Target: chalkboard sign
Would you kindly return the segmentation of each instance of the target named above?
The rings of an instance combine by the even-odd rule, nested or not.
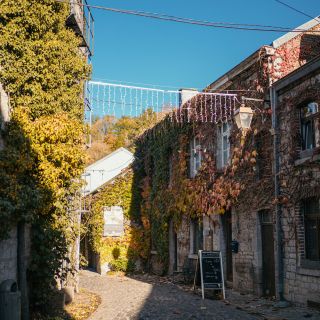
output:
[[[222,290],[223,294],[223,298],[225,299],[225,293],[223,271],[221,251],[207,251],[199,250],[198,257],[197,269],[199,268],[200,270],[202,297],[204,299],[204,289],[218,290]],[[196,285],[196,281],[198,270],[196,272],[194,285]]]

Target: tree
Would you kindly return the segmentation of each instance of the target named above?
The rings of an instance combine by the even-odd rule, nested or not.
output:
[[[99,159],[117,149],[121,147],[125,147],[132,151],[134,150],[134,142],[136,138],[142,134],[148,129],[152,127],[161,119],[162,115],[158,115],[150,108],[137,117],[132,117],[124,116],[120,118],[116,118],[111,116],[106,116],[95,121],[92,127],[92,147],[87,150],[88,158],[88,162],[91,163]]]

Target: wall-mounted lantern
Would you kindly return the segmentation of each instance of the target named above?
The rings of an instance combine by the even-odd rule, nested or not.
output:
[[[249,107],[245,107],[244,103],[243,105],[242,103],[239,109],[235,110],[234,117],[237,125],[240,130],[246,129],[245,130],[250,128],[251,123],[253,116],[253,110]]]

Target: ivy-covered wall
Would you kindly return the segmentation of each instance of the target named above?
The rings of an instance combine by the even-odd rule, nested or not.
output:
[[[45,305],[49,300],[50,288],[55,287],[57,278],[64,279],[69,268],[62,269],[62,261],[68,259],[68,249],[74,241],[77,231],[73,200],[79,188],[78,182],[84,166],[84,154],[83,93],[84,81],[89,77],[90,69],[86,62],[86,58],[79,49],[80,39],[66,27],[66,20],[70,12],[70,5],[52,0],[5,0],[1,2],[0,19],[0,82],[10,98],[11,120],[1,129],[1,135],[4,142],[4,149],[0,151],[0,238],[6,238],[11,228],[19,222],[31,224],[32,245],[31,262],[29,268],[29,279],[31,283],[32,302],[34,306]]]
[[[157,264],[161,263],[164,273],[168,267],[169,255],[169,223],[172,219],[179,237],[179,227],[183,218],[200,217],[207,215],[211,220],[206,227],[215,230],[222,230],[222,221],[217,214],[223,214],[227,209],[232,209],[233,234],[242,242],[241,254],[233,256],[231,263],[235,274],[235,288],[258,292],[257,284],[261,281],[261,257],[255,252],[259,249],[256,244],[260,236],[258,229],[259,220],[258,211],[269,209],[273,215],[275,204],[283,198],[275,199],[272,167],[273,163],[273,138],[271,132],[271,106],[268,102],[270,84],[312,59],[318,53],[319,36],[311,30],[309,34],[301,34],[274,47],[265,46],[258,50],[249,67],[245,64],[237,67],[241,71],[218,89],[234,92],[249,98],[265,100],[265,104],[260,102],[246,101],[255,111],[251,127],[245,134],[241,133],[233,122],[230,140],[231,148],[229,165],[222,170],[216,169],[217,131],[217,124],[199,121],[204,112],[210,115],[210,108],[203,112],[204,98],[193,98],[188,106],[189,111],[181,107],[174,116],[170,116],[143,135],[138,141],[137,156],[143,163],[143,193],[142,210],[146,212],[150,218],[151,227],[152,249],[157,252]],[[190,154],[190,140],[196,136],[201,144],[202,166],[194,179],[188,177],[188,166]],[[216,232],[213,242],[219,246],[214,249],[223,250],[221,240],[224,236]],[[312,47],[310,39],[315,41]]]
[[[255,117],[251,128],[244,137],[233,123],[231,138],[232,144],[230,165],[223,171],[216,169],[217,131],[217,126],[210,123],[195,122],[182,124],[171,121],[169,117],[143,136],[138,143],[137,157],[143,160],[144,176],[142,180],[143,190],[142,209],[150,216],[152,244],[152,250],[157,252],[157,264],[161,263],[163,267],[162,273],[167,271],[169,260],[169,223],[173,220],[175,230],[178,234],[178,247],[180,232],[182,242],[189,235],[185,234],[181,225],[184,219],[190,224],[190,219],[195,218],[202,220],[202,215],[222,214],[233,206],[241,206],[243,211],[250,209],[264,207],[266,202],[271,202],[271,196],[269,191],[274,189],[271,182],[271,168],[264,167],[264,177],[258,177],[258,165],[263,166],[271,162],[270,158],[271,138],[266,141],[265,134],[271,124],[269,110],[262,110]],[[202,166],[196,177],[190,178],[189,172],[190,150],[190,142],[195,135],[199,138],[201,145]],[[257,140],[262,142],[264,147],[257,151]],[[249,194],[252,189],[258,190],[253,197]],[[182,265],[185,256],[178,259]],[[181,248],[185,255],[188,251]]]
[[[83,230],[83,235],[87,237],[90,243],[90,248],[95,253],[99,255],[99,261],[100,267],[108,263],[110,270],[128,272],[134,271],[139,267],[143,268],[147,259],[150,248],[150,244],[148,226],[142,221],[140,210],[140,186],[136,184],[134,174],[132,169],[127,169],[127,171],[104,186],[94,194],[87,197],[86,200],[90,205],[91,208],[88,216],[84,216],[82,222]],[[104,207],[120,206],[123,210],[124,218],[124,235],[119,237],[103,237],[104,220],[103,213]]]

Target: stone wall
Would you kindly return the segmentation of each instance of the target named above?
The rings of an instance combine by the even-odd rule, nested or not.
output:
[[[18,240],[17,227],[13,227],[9,233],[9,237],[5,240],[0,241],[0,283],[5,280],[9,279],[18,280],[17,276],[18,270],[17,260],[18,248]],[[31,248],[30,231],[30,226],[26,226],[26,235],[25,239],[26,253],[24,258],[27,262],[27,266],[29,264]]]
[[[259,215],[260,210],[269,209],[272,214],[273,223],[275,223],[275,216],[272,203],[274,197],[273,192],[272,165],[272,137],[269,132],[266,132],[267,139],[263,143],[263,149],[267,154],[264,160],[264,167],[268,167],[266,177],[261,183],[252,181],[251,185],[247,185],[246,189],[233,207],[232,222],[232,237],[239,242],[239,253],[233,253],[233,288],[241,292],[250,292],[259,295],[263,294],[262,242],[261,235],[261,223]],[[261,96],[268,97],[268,78],[272,82],[285,76],[309,61],[317,55],[320,44],[320,36],[311,33],[309,34],[299,35],[286,42],[281,43],[271,51],[271,67],[267,55],[263,53],[265,49],[261,48],[261,62],[254,64],[248,69],[241,72],[231,80],[225,89],[253,89],[261,92]],[[320,296],[315,293],[319,288],[320,270],[307,270],[299,265],[299,251],[298,234],[292,235],[292,217],[284,214],[282,222],[284,230],[285,242],[284,247],[285,263],[285,294],[287,299],[295,302],[306,303],[307,299],[318,301]],[[298,105],[309,94],[319,90],[319,74],[290,89],[287,94],[292,98],[296,97]],[[213,233],[213,249],[222,251],[224,263],[226,264],[226,247],[223,227],[220,216],[212,218],[214,222]],[[277,280],[276,240],[275,227],[274,229],[275,267],[276,278]],[[282,125],[287,128],[293,128],[288,116],[286,121]],[[283,154],[282,161],[288,161],[287,155]],[[301,221],[297,217],[294,223],[298,226]],[[304,236],[304,231],[300,231],[300,238]],[[284,100],[288,97],[279,97]],[[231,136],[231,149],[233,140]],[[315,29],[319,29],[318,25]]]
[[[301,211],[300,200],[313,196],[320,197],[320,169],[317,159],[319,159],[319,150],[315,149],[312,154],[305,158],[300,152],[299,140],[292,142],[292,136],[299,135],[299,114],[298,109],[304,101],[316,101],[320,106],[320,68],[317,71],[304,78],[299,80],[280,91],[278,96],[280,125],[281,131],[280,150],[289,145],[293,150],[293,152],[288,152],[282,156],[281,168],[282,174],[280,178],[281,192],[286,195],[285,201],[282,212],[282,221],[284,241],[284,260],[285,280],[284,284],[285,296],[288,300],[303,304],[306,304],[308,300],[315,301],[320,303],[320,261],[314,261],[311,264],[305,258],[305,234],[303,213]],[[285,116],[289,113],[292,117]]]
[[[291,72],[297,69],[317,56],[320,50],[320,36],[318,32],[312,32],[320,30],[320,25],[317,24],[306,33],[299,34],[291,39],[285,41],[286,39],[284,35],[283,41],[278,42],[274,42],[275,52],[273,59],[273,68],[272,73],[273,81],[280,79],[287,75]]]
[[[0,242],[0,283],[5,280],[10,279],[17,281],[17,247],[18,243],[17,238],[17,228],[15,227],[10,231],[9,238]]]
[[[260,231],[260,225],[257,212],[234,212],[233,217],[233,236],[239,243],[239,253],[233,253],[233,275],[234,279],[233,284],[233,288],[241,292],[252,292],[257,294],[261,294],[262,263],[260,243],[261,243]]]
[[[285,241],[286,245],[284,247],[284,262],[285,276],[284,288],[285,298],[300,304],[306,304],[308,300],[314,301],[320,303],[320,270],[303,266],[302,261],[303,252],[299,250],[299,244],[297,239],[299,236],[299,228],[301,231],[301,238],[304,239],[303,220],[301,217],[300,207],[298,205],[295,207],[289,207],[283,210],[283,217],[282,221]],[[297,228],[293,229],[290,223],[293,218],[296,223]]]
[[[187,263],[187,260],[189,256],[190,250],[190,223],[189,219],[183,218],[180,226],[179,227],[177,234],[177,266],[179,271],[181,271],[183,266]]]

